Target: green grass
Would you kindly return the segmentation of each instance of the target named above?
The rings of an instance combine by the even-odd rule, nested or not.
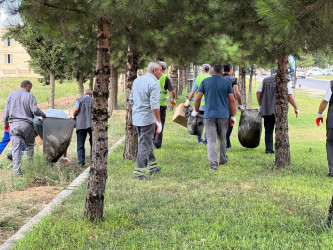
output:
[[[264,154],[264,129],[262,134],[260,147],[253,149],[242,148],[237,140],[237,124],[232,133],[232,148],[228,150],[229,162],[214,172],[208,171],[209,165],[205,146],[196,143],[196,137],[189,134],[185,128],[172,122],[172,112],[168,112],[163,141],[163,148],[154,152],[162,168],[162,172],[144,181],[133,180],[131,176],[136,163],[130,161],[122,162],[123,145],[108,157],[108,176],[105,195],[104,214],[104,221],[96,224],[82,219],[87,185],[83,185],[52,215],[45,218],[22,240],[15,245],[15,249],[172,249],[197,249],[201,248],[214,249],[329,249],[333,247],[332,230],[326,227],[325,223],[332,193],[332,179],[325,177],[328,171],[325,148],[325,126],[316,127],[314,122],[321,97],[309,98],[305,92],[298,91],[297,100],[300,110],[300,116],[296,119],[291,106],[289,114],[289,136],[292,165],[278,171],[274,166],[274,156]],[[254,108],[258,105],[253,97]],[[239,123],[239,111],[236,118]]]
[[[331,75],[322,75],[318,76],[309,76],[308,78],[320,79],[325,80],[333,80],[333,76]]]
[[[1,87],[0,98],[0,110],[4,109],[9,92],[10,93],[20,89],[20,83],[26,78],[6,78],[2,78],[0,83]],[[55,92],[55,99],[58,99],[62,97],[66,97],[70,96],[74,94],[78,94],[78,83],[75,81],[65,81],[61,83],[58,81],[56,81]],[[36,98],[38,103],[48,102],[49,94],[49,85],[44,85],[39,82],[37,78],[32,78],[28,80],[30,80],[33,85],[31,92]],[[88,88],[88,82],[87,81],[83,87]]]

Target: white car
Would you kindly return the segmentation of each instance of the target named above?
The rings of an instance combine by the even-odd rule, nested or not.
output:
[[[297,69],[296,72],[297,79],[298,78],[300,78],[305,79],[306,77],[306,71],[301,69]]]
[[[333,69],[324,69],[324,75],[333,75]]]
[[[322,75],[325,73],[320,69],[310,69],[312,70],[308,70],[306,74],[308,76],[315,76]]]

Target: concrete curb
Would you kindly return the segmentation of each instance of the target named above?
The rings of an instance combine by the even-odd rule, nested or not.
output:
[[[50,215],[58,205],[61,205],[65,199],[67,199],[72,193],[75,190],[87,179],[89,175],[90,167],[89,167],[81,173],[69,186],[62,191],[48,204],[36,215],[30,219],[29,219],[27,223],[20,228],[15,234],[8,239],[0,246],[0,250],[5,250],[13,248],[15,241],[22,239],[28,231],[29,231],[43,219],[46,215]],[[112,153],[124,140],[126,136],[124,136],[119,140],[109,149],[108,154]]]

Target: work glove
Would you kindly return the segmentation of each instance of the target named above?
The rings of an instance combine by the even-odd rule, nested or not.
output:
[[[193,110],[191,114],[192,117],[197,117],[198,116],[198,112],[194,110]]]
[[[294,112],[295,110],[296,118],[298,118],[299,114],[299,109],[295,109]]]
[[[261,106],[258,106],[258,111],[261,112]]]
[[[239,105],[238,108],[240,111],[244,111],[244,105]]]
[[[187,98],[184,104],[185,107],[188,107],[190,103],[190,102]]]
[[[173,99],[172,98],[170,102],[173,107],[177,106],[176,105],[176,101]]]
[[[156,122],[156,134],[157,134],[161,133],[162,129],[162,123],[157,121]]]
[[[317,126],[320,126],[320,120],[322,124],[323,122],[323,115],[318,113],[317,112],[316,122]]]
[[[10,126],[8,125],[6,126],[4,126],[4,130],[7,132],[9,132],[9,130]]]
[[[230,126],[233,126],[236,122],[236,117],[235,116],[231,116],[230,119]]]

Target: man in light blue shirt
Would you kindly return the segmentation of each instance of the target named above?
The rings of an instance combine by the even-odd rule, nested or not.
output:
[[[205,96],[205,101],[204,122],[206,130],[207,140],[208,145],[207,147],[208,159],[210,163],[210,170],[217,170],[218,166],[227,163],[228,159],[226,152],[226,133],[230,122],[231,127],[235,124],[236,120],[235,116],[236,112],[236,104],[231,83],[227,80],[221,77],[222,75],[223,69],[222,65],[215,65],[213,68],[213,73],[212,77],[204,79],[201,84],[195,100],[195,107],[191,115],[195,117],[197,116],[201,100],[203,95]],[[219,142],[219,152],[220,150],[219,162],[217,161],[216,140],[217,138]]]
[[[158,166],[153,150],[153,141],[156,125],[156,133],[161,133],[162,129],[162,125],[160,117],[160,86],[158,80],[162,74],[162,70],[161,65],[157,62],[152,62],[148,65],[146,74],[134,80],[131,95],[130,93],[129,101],[132,106],[132,120],[133,124],[136,128],[139,138],[138,152],[136,166],[134,170],[133,178],[138,179],[143,179],[151,175],[160,171],[162,167]]]

